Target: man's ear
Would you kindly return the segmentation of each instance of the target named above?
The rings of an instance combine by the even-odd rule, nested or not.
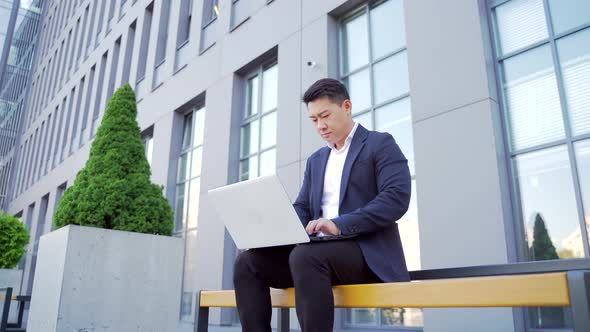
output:
[[[348,99],[347,99],[343,101],[342,106],[349,117],[350,116],[352,115],[352,102]]]

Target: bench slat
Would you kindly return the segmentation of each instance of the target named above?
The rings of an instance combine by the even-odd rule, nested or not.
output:
[[[15,301],[16,299],[17,301],[17,297],[15,296],[11,296],[11,300]],[[1,296],[0,294],[0,301],[3,301],[5,298],[5,296]]]
[[[567,274],[564,272],[552,273],[506,276],[461,278],[436,280],[391,283],[354,285],[334,286],[335,306],[343,308],[380,308],[403,307],[413,308],[446,307],[516,307],[539,306],[570,306],[570,300],[568,291]],[[236,307],[234,290],[226,291],[201,291],[201,307]],[[271,290],[271,296],[273,307],[294,307],[295,301],[294,288],[282,290]]]

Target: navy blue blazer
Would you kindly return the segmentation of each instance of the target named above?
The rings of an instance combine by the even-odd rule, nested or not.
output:
[[[357,234],[356,240],[370,269],[384,282],[401,281],[410,281],[402,245],[396,221],[402,217],[408,209],[411,193],[411,177],[406,159],[391,134],[367,130],[359,124],[351,142],[342,173],[339,207],[339,216],[331,220],[340,228],[343,235]],[[304,227],[310,221],[322,217],[321,205],[326,164],[331,150],[327,146],[318,150],[308,158],[301,190],[293,205]]]

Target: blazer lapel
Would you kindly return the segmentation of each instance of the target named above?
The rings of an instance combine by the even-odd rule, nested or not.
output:
[[[317,169],[317,175],[314,179],[312,176],[313,195],[314,205],[315,218],[321,217],[321,211],[323,192],[326,165],[330,155],[330,149],[326,147],[327,148],[323,148],[316,162],[315,168]]]
[[[348,153],[346,157],[345,162],[343,169],[341,181],[339,201],[339,209],[342,204],[348,185],[349,180],[352,167],[355,161],[365,144],[365,142],[368,132],[364,127],[359,124],[353,137]]]

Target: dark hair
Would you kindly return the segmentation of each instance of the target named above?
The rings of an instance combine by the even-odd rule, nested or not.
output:
[[[341,105],[343,101],[350,98],[347,89],[344,84],[339,81],[335,79],[328,78],[324,78],[317,81],[310,86],[305,93],[302,100],[306,105],[310,102],[323,97],[328,97],[330,101]]]

